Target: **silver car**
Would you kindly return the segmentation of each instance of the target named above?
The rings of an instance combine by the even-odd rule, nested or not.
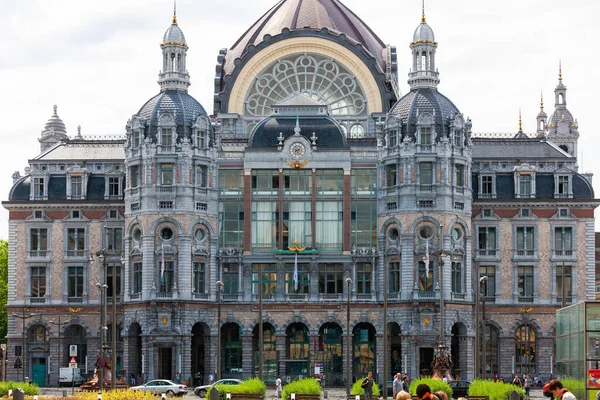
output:
[[[155,394],[160,394],[165,393],[167,397],[181,396],[186,395],[188,391],[187,386],[182,384],[176,383],[172,381],[164,379],[155,379],[157,380],[152,380],[143,385],[131,387],[132,390],[149,392]]]
[[[220,385],[238,385],[242,383],[242,381],[238,379],[223,379],[216,381],[214,384],[208,385],[197,386],[194,390],[194,392],[197,396],[204,397],[207,391],[209,391],[213,386]]]

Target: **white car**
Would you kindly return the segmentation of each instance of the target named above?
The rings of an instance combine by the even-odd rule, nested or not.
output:
[[[194,389],[194,392],[197,396],[204,397],[207,391],[209,391],[213,386],[220,385],[238,385],[242,383],[242,381],[238,379],[222,379],[217,381],[213,384],[208,385],[198,386]]]
[[[142,391],[151,393],[156,394],[160,394],[165,393],[167,397],[180,396],[187,394],[188,390],[186,385],[176,383],[172,381],[164,379],[155,379],[157,380],[152,380],[143,385],[131,387],[130,389],[138,391]]]

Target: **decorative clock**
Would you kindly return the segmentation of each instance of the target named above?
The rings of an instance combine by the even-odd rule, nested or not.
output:
[[[299,142],[295,142],[291,144],[289,151],[290,155],[294,158],[298,159],[304,156],[306,151],[306,150],[305,146],[301,143]]]
[[[163,325],[167,325],[168,321],[168,317],[164,315],[163,315],[161,319],[162,326]]]

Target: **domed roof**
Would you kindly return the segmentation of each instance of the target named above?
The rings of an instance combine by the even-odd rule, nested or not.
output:
[[[435,42],[434,34],[432,29],[429,25],[424,22],[422,22],[416,29],[413,36],[413,43]]]
[[[52,116],[46,123],[43,130],[42,134],[59,133],[66,134],[66,127],[64,123],[57,114],[57,105],[54,105],[53,108],[54,111]]]
[[[408,133],[413,136],[416,131],[416,125],[418,121],[418,114],[427,113],[434,115],[434,122],[438,130],[438,138],[440,132],[446,132],[446,126],[445,121],[460,113],[457,107],[446,97],[433,88],[418,88],[411,91],[400,99],[392,108],[388,115],[394,116],[402,121],[402,126],[408,126]]]
[[[176,44],[179,45],[187,46],[186,40],[184,35],[182,31],[178,26],[174,18],[174,23],[167,29],[164,35],[162,45]]]
[[[575,120],[571,113],[568,109],[564,108],[557,108],[553,113],[548,123],[555,126],[560,122],[563,121],[569,123],[569,125],[575,124]]]
[[[383,71],[385,71],[385,56],[386,46],[368,26],[354,13],[338,0],[281,0],[251,26],[234,44],[227,52],[224,67],[225,74],[229,75],[235,67],[234,63],[235,59],[240,58],[246,53],[246,49],[251,45],[256,46],[263,41],[265,35],[275,36],[280,34],[284,28],[294,32],[303,30],[313,32],[326,28],[334,33],[343,34],[352,41],[362,44],[365,50],[373,56]]]
[[[149,131],[145,132],[145,136],[156,137],[159,112],[164,113],[170,113],[174,115],[178,136],[181,137],[185,134],[191,132],[191,128],[193,124],[199,116],[203,116],[207,117],[207,113],[199,102],[186,92],[177,90],[165,90],[150,99],[142,106],[138,112],[138,116],[149,121]]]
[[[314,116],[310,115],[301,117],[285,116],[273,116],[263,119],[254,129],[250,138],[248,147],[253,148],[272,148],[278,141],[281,134],[284,139],[294,135],[296,125],[300,128],[299,134],[309,140],[313,132],[319,132],[317,143],[320,149],[329,148],[346,148],[346,143],[345,136],[340,127],[341,126],[328,116]]]

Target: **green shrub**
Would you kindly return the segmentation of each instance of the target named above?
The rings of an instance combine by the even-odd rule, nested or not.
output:
[[[356,381],[352,386],[351,393],[353,395],[364,395],[364,390],[361,386],[361,384],[364,379],[365,378],[361,378]],[[377,397],[380,395],[380,391],[379,387],[376,382],[373,382],[373,386],[372,391],[373,397]]]
[[[453,394],[453,390],[451,388],[447,383],[442,380],[437,379],[433,379],[429,377],[425,377],[427,378],[416,379],[412,381],[409,387],[409,391],[412,396],[416,396],[416,389],[418,385],[422,384],[426,384],[430,387],[431,393],[439,391],[445,392],[448,396],[449,399],[451,399]]]
[[[263,381],[258,378],[251,378],[244,381],[239,385],[230,385],[220,384],[215,386],[219,391],[219,396],[220,400],[226,400],[226,393],[239,394],[260,394],[262,398],[265,394],[267,389],[266,385]],[[206,392],[205,397],[208,400],[209,396],[210,390]]]
[[[468,396],[489,396],[489,400],[504,400],[508,399],[510,394],[514,390],[518,392],[521,399],[525,398],[525,391],[520,387],[511,383],[495,382],[493,380],[475,379],[470,385],[468,392]]]
[[[150,392],[136,391],[129,389],[117,389],[113,390],[102,390],[102,400],[144,400],[159,399],[162,397],[159,395],[151,394]],[[85,392],[76,392],[74,395],[75,398],[79,400],[96,400],[99,394],[95,391],[87,391]]]
[[[315,394],[320,395],[321,391],[321,387],[317,380],[313,378],[306,378],[299,380],[293,381],[287,384],[283,387],[282,396],[282,400],[288,400],[291,393],[302,394]]]
[[[39,395],[39,388],[36,384],[32,383],[28,383],[11,381],[5,382],[0,382],[0,397],[4,397],[8,396],[8,390],[11,389],[14,391],[18,388],[20,388],[24,391],[25,395],[33,396],[34,395]]]

